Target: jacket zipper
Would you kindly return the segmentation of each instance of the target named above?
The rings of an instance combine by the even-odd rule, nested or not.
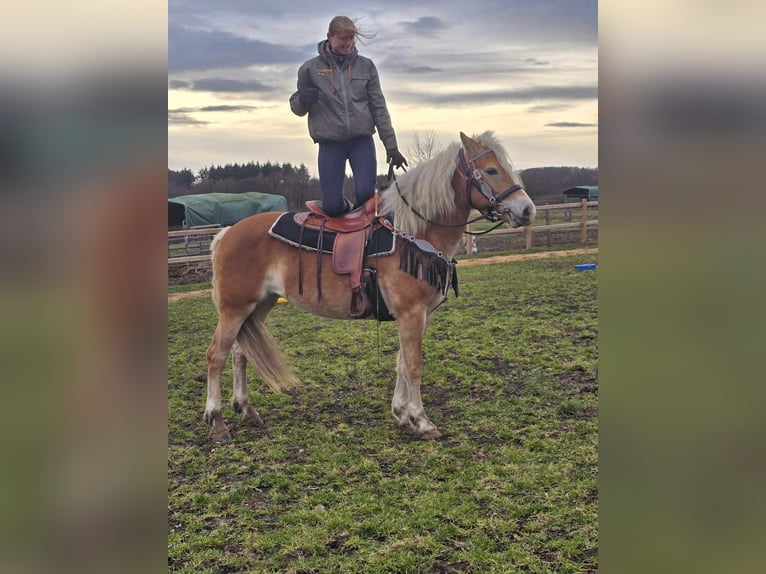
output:
[[[336,67],[338,72],[340,82],[341,92],[343,100],[345,113],[345,125],[347,133],[347,139],[350,135],[351,131],[349,112],[349,106],[346,87],[346,82],[342,78],[342,71],[335,61],[331,62],[331,66]]]

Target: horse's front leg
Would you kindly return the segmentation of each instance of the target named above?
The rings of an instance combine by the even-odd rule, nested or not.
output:
[[[423,439],[433,439],[441,437],[441,433],[425,414],[420,393],[422,354],[422,343],[427,321],[426,310],[420,309],[402,315],[397,320],[399,327],[400,350],[397,360],[397,381],[392,402],[392,413],[397,420],[401,429]]]

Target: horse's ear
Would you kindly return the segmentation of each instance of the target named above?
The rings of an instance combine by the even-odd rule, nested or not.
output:
[[[480,144],[471,138],[461,131],[460,133],[460,137],[464,147],[469,155],[473,155],[481,150]]]

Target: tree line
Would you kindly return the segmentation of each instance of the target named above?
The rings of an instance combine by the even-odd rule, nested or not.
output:
[[[176,171],[168,169],[168,198],[184,195],[217,192],[232,193],[241,193],[254,191],[286,196],[289,210],[302,209],[307,200],[320,198],[319,180],[310,176],[305,164],[295,167],[288,162],[283,164],[250,162],[246,164],[237,163],[203,168],[195,174],[187,168]],[[542,167],[521,170],[520,174],[529,195],[537,204],[561,203],[563,189],[579,185],[598,185],[598,168],[564,167]],[[353,201],[353,179],[347,175],[344,185],[344,195]],[[386,175],[378,175],[378,187],[386,182]]]

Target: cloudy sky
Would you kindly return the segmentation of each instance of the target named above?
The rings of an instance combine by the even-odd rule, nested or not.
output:
[[[303,164],[316,176],[316,146],[309,138],[305,119],[291,113],[287,99],[296,88],[298,66],[316,54],[316,43],[325,38],[329,21],[338,14],[358,19],[361,30],[377,34],[366,45],[358,44],[359,52],[375,61],[402,152],[413,146],[414,133],[434,132],[439,146],[458,140],[460,130],[470,134],[494,129],[518,168],[567,165],[597,167],[598,100],[597,0],[424,0],[368,0],[361,2],[289,0],[169,0],[168,35],[168,161],[171,170],[249,161]],[[385,152],[376,135],[380,173]]]

